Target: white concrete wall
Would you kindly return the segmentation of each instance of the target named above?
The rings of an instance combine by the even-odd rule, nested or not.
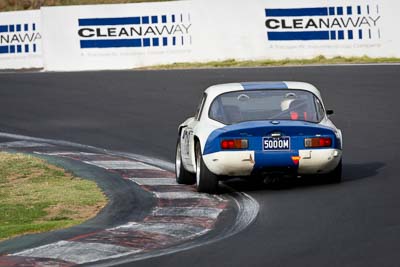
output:
[[[234,59],[240,60],[263,59],[308,58],[323,55],[328,57],[343,56],[400,57],[400,33],[397,27],[399,20],[394,12],[400,8],[400,2],[391,0],[362,1],[348,0],[304,0],[300,1],[288,0],[273,1],[269,0],[253,0],[249,1],[235,0],[193,0],[183,1],[112,5],[45,7],[41,9],[41,33],[43,37],[43,52],[31,56],[43,55],[43,65],[46,71],[123,69],[169,63]],[[23,67],[34,64],[33,59],[20,60],[22,55],[0,55],[9,58],[10,63],[4,64],[0,61],[0,68]],[[11,12],[19,16],[1,13],[0,18],[4,17],[8,24],[19,23],[12,21],[19,17],[28,17],[19,12]],[[39,11],[33,11],[36,17]]]

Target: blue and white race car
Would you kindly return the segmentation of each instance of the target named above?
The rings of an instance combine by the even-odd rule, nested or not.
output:
[[[216,193],[219,180],[240,177],[271,179],[283,176],[301,177],[307,175],[318,175],[332,182],[340,182],[342,174],[342,134],[329,119],[328,115],[334,114],[332,110],[325,110],[320,93],[313,85],[301,82],[247,82],[216,85],[209,87],[205,92],[194,117],[188,119],[179,126],[179,135],[176,152],[176,179],[179,184],[196,184],[199,192]]]

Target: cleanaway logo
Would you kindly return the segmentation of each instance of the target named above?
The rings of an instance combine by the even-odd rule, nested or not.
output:
[[[267,37],[269,41],[298,41],[321,40],[352,40],[375,39],[380,39],[381,35],[379,25],[381,18],[380,13],[380,9],[378,5],[359,5],[355,6],[325,7],[297,8],[269,8],[265,9],[265,14],[266,18],[265,25],[267,29]]]
[[[80,49],[101,48],[129,48],[152,47],[182,47],[192,44],[190,14],[171,14],[169,15],[157,15],[147,16],[125,17],[103,18],[80,18],[78,21],[78,34],[80,38]]]
[[[38,49],[38,43],[40,43],[41,35],[37,30],[36,23],[26,23],[22,24],[14,24],[0,25],[0,54],[16,54],[37,53]]]

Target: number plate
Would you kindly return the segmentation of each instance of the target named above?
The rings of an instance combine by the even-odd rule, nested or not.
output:
[[[263,150],[271,151],[275,151],[290,150],[290,137],[282,137],[276,138],[268,137],[264,137],[263,140]]]

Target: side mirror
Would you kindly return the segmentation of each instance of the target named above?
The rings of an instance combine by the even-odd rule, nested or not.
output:
[[[334,111],[332,110],[326,110],[326,113],[329,117],[329,115],[333,115],[334,113]]]

